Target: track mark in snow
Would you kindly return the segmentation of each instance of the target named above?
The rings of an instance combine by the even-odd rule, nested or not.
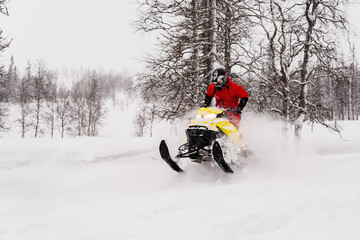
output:
[[[84,160],[84,156],[80,159],[70,160],[65,160],[64,162],[77,164],[81,164],[100,163],[114,161],[122,159],[129,157],[133,157],[140,156],[147,154],[151,154],[151,153],[155,152],[154,148],[142,148],[144,149],[139,149],[131,150],[105,156],[92,157],[88,157],[89,160]]]
[[[103,162],[117,160],[126,157],[130,157],[143,155],[149,153],[154,152],[154,149],[152,148],[147,148],[145,149],[140,149],[123,152],[119,154],[112,155],[100,157],[94,158],[93,162]]]

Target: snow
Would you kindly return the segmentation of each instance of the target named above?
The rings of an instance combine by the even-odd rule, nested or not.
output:
[[[360,239],[360,121],[341,122],[343,139],[337,134],[317,125],[311,133],[311,126],[304,125],[303,140],[296,145],[291,137],[286,142],[282,140],[281,130],[282,124],[256,115],[244,114],[241,126],[250,148],[254,150],[259,159],[257,163],[248,166],[232,175],[226,175],[218,168],[208,165],[204,166],[183,162],[184,174],[173,172],[160,158],[157,145],[164,136],[171,145],[171,152],[175,153],[177,145],[183,140],[183,127],[179,126],[177,132],[166,123],[156,123],[153,137],[134,138],[132,134],[132,118],[136,112],[129,106],[124,109],[111,108],[101,136],[97,138],[32,138],[6,137],[0,138],[0,240],[45,240],[152,239],[247,239],[251,240],[326,239]]]

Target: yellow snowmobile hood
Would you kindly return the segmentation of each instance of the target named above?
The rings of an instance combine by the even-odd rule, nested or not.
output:
[[[219,131],[219,129],[235,142],[240,142],[240,136],[239,136],[237,128],[225,118],[218,118],[219,114],[223,113],[223,110],[216,108],[210,107],[206,107],[208,108],[200,108],[197,112],[197,116],[195,120],[191,122],[188,126],[190,127],[195,126],[201,126],[213,131]]]

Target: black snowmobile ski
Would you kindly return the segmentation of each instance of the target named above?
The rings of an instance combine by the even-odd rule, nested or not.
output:
[[[215,161],[220,167],[224,172],[229,173],[234,173],[232,169],[229,166],[224,159],[223,155],[222,150],[219,143],[216,140],[213,145],[212,151],[213,153],[213,157]]]
[[[179,172],[184,172],[174,160],[173,161],[170,155],[169,150],[165,142],[165,140],[162,140],[159,147],[161,157],[174,171]]]

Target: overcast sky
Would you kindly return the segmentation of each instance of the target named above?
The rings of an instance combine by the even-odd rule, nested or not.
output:
[[[10,16],[0,15],[0,25],[6,35],[13,39],[11,47],[1,54],[0,63],[8,64],[9,59],[12,54],[18,66],[24,67],[28,59],[34,60],[39,59],[44,59],[50,67],[60,69],[64,66],[86,67],[99,67],[103,69],[111,69],[117,71],[128,71],[132,73],[141,70],[142,66],[138,59],[143,56],[145,51],[155,43],[148,37],[143,37],[130,26],[136,16],[135,11],[136,7],[135,0],[32,0],[10,0],[8,7]],[[360,32],[360,5],[351,8],[348,14],[355,29]],[[357,38],[356,43],[360,60],[360,42]]]
[[[138,60],[151,45],[148,39],[135,32],[130,23],[135,19],[135,13],[136,5],[133,0],[59,0],[11,0],[8,5],[9,16],[0,16],[0,25],[6,35],[13,39],[11,46],[3,52],[0,61],[8,61],[9,55],[13,55],[17,64],[24,67],[28,59],[35,60],[44,58],[50,67],[60,68],[66,66],[100,67],[106,69],[112,69],[118,71],[138,71],[141,67]]]

